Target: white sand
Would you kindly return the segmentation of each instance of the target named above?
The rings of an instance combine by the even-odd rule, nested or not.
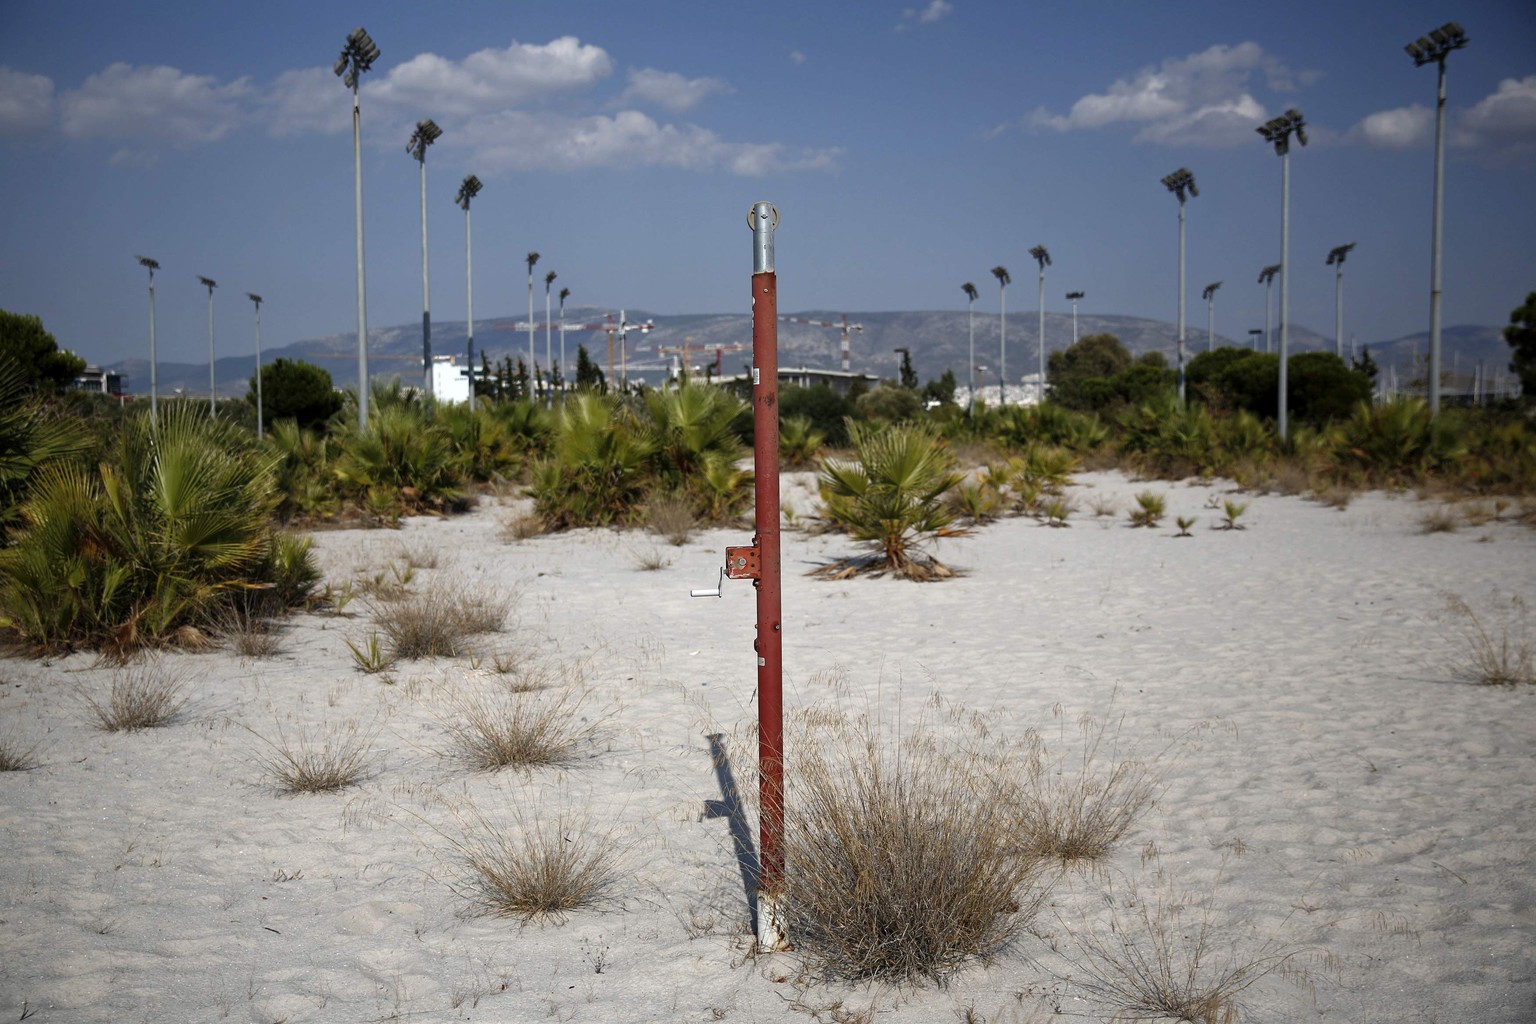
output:
[[[589,531],[506,542],[499,528],[510,509],[488,502],[464,518],[408,521],[400,532],[325,531],[314,538],[327,577],[337,582],[402,563],[402,550],[439,557],[412,585],[456,584],[517,594],[508,631],[485,639],[482,669],[451,661],[404,663],[387,682],[356,670],[346,644],[371,630],[365,605],[290,620],[277,658],[245,661],[228,652],[168,658],[189,680],[190,704],[170,727],[132,734],[101,733],[80,706],[77,689],[103,694],[113,674],[88,656],[0,662],[0,733],[37,745],[41,768],[0,776],[0,1019],[57,1022],[165,1020],[836,1021],[874,1004],[878,1021],[953,1021],[968,1006],[988,1022],[1049,1019],[1053,1008],[1101,1019],[1039,937],[1025,933],[1001,960],[918,992],[810,983],[793,953],[747,957],[745,902],[724,819],[700,817],[719,793],[705,737],[723,732],[739,778],[748,776],[754,676],[752,587],[727,581],[723,600],[689,600],[688,588],[713,585],[726,543],[747,543],[748,531],[700,532],[682,549],[645,535]],[[1119,719],[1120,746],[1171,752],[1164,796],[1098,873],[1070,872],[1038,924],[1055,938],[1124,904],[1130,883],[1154,889],[1157,870],[1208,900],[1221,954],[1256,955],[1277,942],[1298,955],[1244,995],[1255,1021],[1509,1023],[1536,1020],[1536,693],[1456,683],[1446,665],[1464,659],[1444,595],[1458,593],[1494,625],[1515,595],[1536,606],[1536,531],[1503,521],[1427,536],[1418,527],[1425,505],[1410,496],[1364,495],[1343,511],[1283,496],[1253,498],[1242,532],[1215,532],[1206,501],[1219,488],[1134,483],[1114,474],[1082,475],[1077,492],[1119,496],[1120,518],[1095,520],[1084,505],[1068,530],[1004,520],[938,551],[966,576],[930,586],[888,580],[812,581],[801,570],[856,550],[841,536],[785,535],[785,673],[789,709],[834,700],[910,724],[934,691],[1071,750],[1079,712]],[[449,886],[455,820],[473,806],[495,820],[576,810],[629,844],[613,906],[542,926],[477,915]],[[469,774],[448,757],[449,695],[498,687],[490,651],[585,673],[600,738],[566,771]],[[378,730],[374,776],[336,795],[283,796],[256,763],[269,740],[352,720]],[[1169,514],[1198,516],[1192,540],[1124,525],[1131,494],[1147,487],[1168,494]],[[652,551],[671,561],[661,572],[636,567]],[[788,489],[806,510],[804,479]]]

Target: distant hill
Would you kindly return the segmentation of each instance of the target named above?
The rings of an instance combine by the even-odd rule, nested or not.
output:
[[[929,381],[951,368],[962,385],[967,378],[968,325],[965,311],[849,312],[849,322],[864,328],[850,333],[851,367],[856,370],[894,379],[900,361],[896,348],[907,347],[920,379]],[[636,309],[626,313],[631,324],[654,320],[652,332],[629,334],[628,376],[656,382],[674,357],[657,348],[698,348],[689,358],[695,367],[714,360],[713,346],[751,342],[750,314],[661,314]],[[1444,370],[1471,373],[1481,361],[1489,372],[1506,369],[1510,353],[1499,328],[1466,324],[1442,329]],[[1154,319],[1080,313],[1077,334],[1113,333],[1134,355],[1161,350],[1173,361],[1177,325]],[[369,372],[374,378],[418,378],[421,355],[420,323],[370,329]],[[356,334],[342,333],[263,350],[263,360],[300,359],[326,368],[340,387],[356,381]],[[781,366],[838,367],[840,329],[784,321],[778,331]],[[1007,315],[1007,360],[1008,376],[1015,381],[1037,369],[1038,314],[1025,310]],[[476,319],[476,359],[483,350],[493,363],[506,356],[527,358],[527,333],[513,330],[522,317]],[[1383,370],[1392,365],[1406,380],[1413,359],[1428,356],[1428,332],[1368,343],[1373,359]],[[161,363],[158,372],[160,392],[207,393],[208,364]],[[994,313],[975,313],[975,353],[987,379],[995,382],[999,359],[999,317]],[[253,354],[217,359],[218,394],[230,397],[244,394],[256,366]],[[577,345],[585,345],[593,361],[607,368],[607,335],[600,331],[567,331],[567,378],[575,364]],[[433,323],[433,353],[464,357],[467,335],[463,320]],[[1072,340],[1072,314],[1048,312],[1044,321],[1050,351],[1066,347]],[[1288,332],[1291,351],[1332,350],[1332,340],[1298,324]],[[148,360],[133,359],[108,367],[129,376],[133,392],[148,393]],[[600,323],[606,311],[585,307],[568,307],[567,323]],[[725,373],[739,372],[749,361],[748,351],[725,351],[719,357]],[[1189,356],[1206,350],[1206,332],[1192,324],[1185,330]],[[841,323],[840,311],[784,311],[787,317]],[[545,333],[537,331],[534,348],[541,367],[545,362]],[[560,339],[555,331],[551,347],[558,362]],[[1238,344],[1237,340],[1217,335],[1216,345]]]

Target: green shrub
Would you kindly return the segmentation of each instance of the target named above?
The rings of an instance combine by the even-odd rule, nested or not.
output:
[[[216,621],[236,596],[261,589],[295,602],[307,593],[317,576],[304,543],[278,539],[270,523],[279,498],[272,485],[273,456],[258,453],[236,426],[208,418],[200,404],[167,403],[153,441],[147,416],[128,421],[113,457],[92,468],[63,464],[46,468],[21,512],[22,524],[11,547],[0,551],[0,624],[29,646],[48,651],[83,645],[121,656],[144,646],[200,641],[200,627]]]
[[[373,516],[393,520],[401,515],[462,510],[467,498],[465,469],[444,429],[428,422],[420,405],[393,399],[388,392],[374,392],[382,400],[370,408],[367,432],[360,431],[349,420],[337,434],[338,454],[331,467],[343,495]]]
[[[275,427],[280,421],[291,419],[302,429],[320,428],[343,408],[344,398],[334,388],[329,372],[318,366],[301,361],[280,358],[262,368],[262,399],[265,423]],[[250,380],[246,400],[254,409],[256,379],[254,373]]]
[[[25,374],[17,363],[0,355],[0,543],[19,520],[20,508],[40,470],[52,462],[78,455],[88,449],[91,439],[76,421],[56,414],[39,401],[28,397]]]
[[[592,393],[575,394],[556,414],[555,440],[550,454],[534,463],[530,488],[538,514],[550,530],[632,523],[639,517],[648,483],[647,468],[656,449],[655,440],[646,432],[637,431],[632,420],[613,399]]]

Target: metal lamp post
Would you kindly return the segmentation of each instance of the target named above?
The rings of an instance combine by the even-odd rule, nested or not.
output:
[[[354,177],[356,238],[358,341],[358,386],[359,430],[367,432],[368,378],[362,186],[360,148],[360,111],[358,91],[360,78],[380,55],[379,49],[363,27],[358,27],[349,34],[332,70],[352,92],[353,107]]]
[[[1039,380],[1039,404],[1045,402],[1047,380],[1044,329],[1044,269],[1052,263],[1048,250],[1042,245],[1037,245],[1029,251],[1031,256],[1036,259],[1039,269],[1039,311],[1038,340]]]
[[[527,255],[526,260],[528,271],[528,321],[529,355],[528,365],[529,381],[529,398],[536,398],[538,387],[538,378],[535,357],[535,330],[533,318],[533,268],[540,259],[540,253],[531,250]]]
[[[157,419],[157,362],[156,345],[154,272],[161,266],[156,259],[136,254],[135,259],[148,270],[149,279],[150,347],[151,418],[152,431],[156,429]]]
[[[1178,328],[1176,360],[1177,364],[1177,383],[1179,400],[1182,406],[1186,398],[1185,364],[1186,356],[1185,327],[1186,323],[1185,310],[1185,205],[1187,197],[1199,196],[1194,176],[1187,168],[1180,168],[1161,179],[1163,185],[1178,198],[1179,206],[1178,257]]]
[[[253,301],[255,314],[256,387],[256,414],[258,442],[264,438],[263,416],[264,412],[262,390],[261,336],[260,331],[260,305],[263,300],[261,296],[253,293],[246,293],[247,297]]]
[[[1258,328],[1253,328],[1248,331],[1250,338],[1250,347],[1251,351],[1257,351],[1257,344],[1259,336],[1264,333],[1262,329]]]
[[[568,363],[566,358],[564,309],[566,300],[572,291],[567,287],[563,287],[558,295],[559,305],[560,353],[560,365],[562,369],[562,375],[567,372]]]
[[[1005,309],[1006,287],[1012,281],[1007,269],[1000,265],[992,268],[991,273],[998,279],[1000,286],[1000,362],[999,385],[999,407],[1006,406],[1006,314]]]
[[[1342,267],[1349,252],[1355,247],[1356,243],[1350,243],[1330,249],[1325,265],[1336,267],[1336,294],[1335,353],[1342,361],[1344,352],[1343,347],[1342,294]]]
[[[1269,354],[1272,350],[1271,327],[1271,298],[1273,278],[1282,269],[1280,264],[1266,265],[1261,271],[1258,282],[1264,284],[1266,289],[1266,306],[1264,336],[1265,340],[1265,354]]]
[[[970,367],[968,401],[968,412],[973,416],[975,409],[976,384],[975,361],[974,332],[974,303],[978,296],[978,291],[973,283],[967,282],[961,286],[968,298],[968,321],[969,355],[968,363]]]
[[[1446,58],[1451,51],[1465,46],[1468,40],[1459,24],[1450,22],[1406,46],[1406,50],[1418,67],[1434,61],[1438,69],[1434,191],[1433,195],[1429,404],[1432,417],[1438,414],[1440,399],[1443,199],[1444,159],[1444,130],[1446,103]]]
[[[1288,366],[1289,222],[1289,163],[1290,139],[1293,134],[1303,146],[1307,144],[1304,118],[1299,110],[1292,108],[1256,129],[1266,141],[1272,143],[1282,160],[1282,204],[1280,318],[1278,406],[1278,435],[1283,442],[1288,438]]]
[[[1202,293],[1202,298],[1208,303],[1208,353],[1214,350],[1213,313],[1214,303],[1214,295],[1221,285],[1222,281],[1217,281],[1206,286]]]
[[[1072,303],[1073,315],[1073,344],[1076,345],[1078,341],[1078,322],[1077,318],[1078,306],[1078,302],[1085,297],[1085,292],[1079,290],[1066,293],[1066,299]]]
[[[464,177],[454,201],[465,211],[466,239],[466,250],[467,312],[466,316],[467,344],[468,408],[473,413],[475,406],[475,395],[473,331],[473,287],[470,208],[472,199],[481,191],[482,183],[474,174]]]
[[[206,277],[198,276],[198,281],[208,288],[209,313],[210,381],[210,418],[216,417],[215,360],[214,322],[214,312],[213,293],[217,285],[215,281]]]
[[[442,135],[442,130],[430,118],[418,122],[405,149],[418,161],[420,168],[422,243],[423,319],[423,396],[429,400],[432,393],[430,303],[427,220],[427,185],[425,161],[426,149]]]
[[[554,383],[554,364],[552,348],[552,336],[553,328],[550,314],[551,298],[551,286],[557,276],[555,271],[550,271],[545,274],[546,297],[546,368],[549,375],[549,389],[551,403]]]

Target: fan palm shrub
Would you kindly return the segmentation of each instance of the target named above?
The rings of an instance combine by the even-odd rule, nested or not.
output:
[[[167,403],[154,437],[148,417],[130,419],[111,453],[94,468],[61,462],[44,469],[22,510],[13,545],[0,552],[0,625],[27,645],[45,651],[85,646],[123,657],[140,647],[203,641],[202,628],[226,612],[238,596],[271,595],[272,601],[294,602],[306,595],[317,577],[306,543],[281,539],[272,527],[272,514],[281,498],[273,486],[274,457],[256,450],[251,439],[227,420],[209,420],[199,404]]]
[[[593,393],[583,393],[572,396],[555,415],[554,443],[548,455],[534,462],[530,487],[537,513],[550,530],[631,523],[639,516],[648,481],[646,471],[657,445],[650,432],[638,430],[631,417],[611,398]]]
[[[696,515],[707,521],[721,521],[738,513],[750,500],[751,473],[735,468],[748,452],[735,428],[748,409],[746,403],[719,388],[685,385],[674,391],[653,391],[644,396],[652,451],[649,461],[657,483],[665,491],[687,493],[692,498]]]
[[[339,454],[331,466],[344,495],[375,516],[392,520],[403,514],[452,511],[462,507],[467,497],[464,467],[443,428],[429,423],[419,405],[392,397],[386,390],[384,401],[371,408],[366,433],[349,422],[341,428],[337,438]]]
[[[514,434],[498,411],[497,402],[481,402],[471,410],[467,403],[444,403],[436,407],[433,419],[434,426],[440,429],[455,462],[468,480],[483,483],[499,477],[515,475],[522,463],[521,439]],[[507,403],[522,405],[531,403]]]
[[[336,516],[341,504],[331,467],[336,455],[336,445],[327,435],[301,427],[295,419],[284,419],[272,424],[266,438],[267,449],[276,456],[273,468],[274,486],[279,498],[275,512],[284,523]]]
[[[816,429],[809,416],[798,415],[783,418],[779,426],[779,450],[781,465],[785,470],[800,470],[812,467],[827,441],[825,433]]]
[[[887,572],[912,580],[930,580],[953,575],[952,571],[918,549],[940,537],[964,534],[964,528],[954,528],[954,513],[943,499],[963,478],[948,447],[926,425],[904,424],[878,429],[850,423],[848,427],[857,462],[823,461],[819,483],[828,518],[848,531],[854,539],[871,543],[875,552],[870,556],[845,560],[817,569],[818,574],[842,576],[864,571],[879,575]]]
[[[78,421],[51,414],[41,403],[28,398],[23,371],[13,360],[0,358],[0,542],[19,521],[20,507],[42,467],[57,460],[80,454],[88,448],[91,440]]]
[[[1120,450],[1140,472],[1149,475],[1176,478],[1190,474],[1208,476],[1220,471],[1226,461],[1217,440],[1214,421],[1208,409],[1200,405],[1181,406],[1175,394],[1159,393],[1147,401],[1124,410],[1119,419],[1121,429]]]
[[[1418,398],[1404,398],[1374,406],[1362,401],[1343,428],[1339,456],[1340,464],[1357,468],[1371,481],[1391,486],[1401,486],[1422,478],[1440,468],[1449,467],[1465,453],[1458,427],[1449,417],[1433,417],[1426,403]]]

